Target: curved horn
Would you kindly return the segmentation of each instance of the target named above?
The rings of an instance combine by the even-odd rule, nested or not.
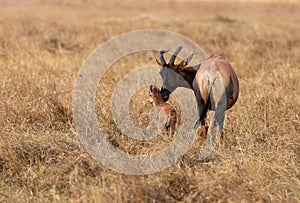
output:
[[[177,46],[177,48],[174,52],[171,58],[170,59],[169,64],[174,64],[176,58],[178,54],[181,50],[183,47],[181,44],[178,48]]]
[[[190,63],[192,59],[194,54],[191,54],[185,61],[185,65],[183,66],[186,66]]]
[[[168,52],[170,50],[161,50],[160,53],[160,58],[162,66],[166,66],[167,64],[164,58],[163,54]]]

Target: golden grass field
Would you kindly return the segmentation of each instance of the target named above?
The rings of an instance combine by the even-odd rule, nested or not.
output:
[[[0,0],[0,7],[0,191],[0,202],[259,202],[300,202],[300,41],[299,37],[300,23],[299,3],[234,2],[160,1],[120,1],[72,0],[54,1],[40,0],[18,1]],[[209,54],[219,51],[227,58],[235,70],[240,80],[240,96],[236,105],[227,112],[223,138],[211,156],[204,163],[197,160],[201,138],[197,140],[187,154],[172,167],[152,175],[137,176],[120,174],[107,169],[93,160],[85,150],[76,134],[72,121],[72,91],[80,68],[88,56],[98,45],[119,34],[129,31],[146,28],[165,29],[185,35],[195,41]],[[137,54],[126,57],[114,64],[98,88],[96,109],[100,119],[99,124],[114,145],[134,153],[146,153],[162,147],[168,140],[162,137],[150,143],[133,142],[120,134],[113,121],[109,106],[111,91],[124,74],[128,72],[134,67],[145,64],[155,64],[158,53]],[[131,117],[137,125],[143,126],[149,122],[148,111],[150,107],[146,89],[137,93],[130,103],[132,108]]]

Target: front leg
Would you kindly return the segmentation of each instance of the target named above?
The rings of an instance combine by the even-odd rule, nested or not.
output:
[[[170,129],[170,125],[167,121],[167,123],[165,123],[165,128],[168,132]]]

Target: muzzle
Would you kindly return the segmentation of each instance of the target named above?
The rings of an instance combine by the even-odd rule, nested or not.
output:
[[[170,91],[162,87],[160,92],[162,96],[163,101],[166,102],[168,101],[169,97],[169,95],[172,93]]]

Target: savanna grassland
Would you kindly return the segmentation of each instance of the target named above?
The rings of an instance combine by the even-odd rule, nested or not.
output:
[[[0,202],[300,202],[300,196],[300,12],[300,3],[243,2],[239,3],[227,2],[169,1],[108,1],[77,0],[49,1],[45,0],[13,1],[0,0],[0,171]],[[72,92],[78,72],[87,57],[97,46],[116,35],[134,30],[147,28],[164,29],[185,35],[195,41],[209,54],[219,51],[229,60],[240,80],[240,96],[238,102],[227,114],[222,140],[211,156],[204,162],[197,161],[200,140],[197,140],[188,153],[173,166],[153,175],[136,176],[120,174],[107,169],[93,160],[85,150],[76,134],[72,121]],[[114,87],[121,78],[134,67],[144,64],[155,64],[158,53],[150,53],[133,55],[116,63],[106,75],[97,92],[97,111],[100,126],[114,145],[134,153],[160,148],[167,140],[156,141],[149,144],[132,142],[119,132],[111,116],[109,100]],[[136,124],[142,126],[149,122],[148,111],[151,107],[144,90],[136,94],[130,104],[132,108],[131,117]]]

